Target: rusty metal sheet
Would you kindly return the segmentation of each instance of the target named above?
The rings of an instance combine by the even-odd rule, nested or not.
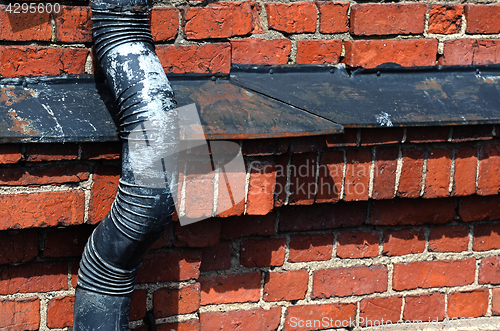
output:
[[[274,66],[236,66],[231,73],[231,80],[243,87],[316,114],[347,127],[420,126],[458,125],[498,123],[500,116],[500,66],[490,66],[411,68],[392,67],[387,65],[376,69],[348,71],[343,66]]]

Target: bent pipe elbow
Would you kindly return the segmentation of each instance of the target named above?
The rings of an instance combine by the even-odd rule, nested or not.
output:
[[[74,331],[95,330],[128,330],[128,317],[130,306],[130,297],[141,261],[149,248],[164,232],[175,210],[173,198],[176,194],[176,181],[172,180],[176,174],[176,154],[178,130],[172,88],[155,53],[148,17],[151,8],[145,0],[95,0],[91,3],[95,52],[115,98],[120,120],[120,135],[123,142],[122,171],[117,194],[110,211],[93,232],[87,243],[80,263],[75,300]],[[154,179],[163,176],[164,180],[160,185],[148,185],[143,176]],[[136,155],[142,141],[149,147],[144,155]],[[165,157],[171,157],[166,171],[164,161]],[[157,168],[160,160],[163,167]]]

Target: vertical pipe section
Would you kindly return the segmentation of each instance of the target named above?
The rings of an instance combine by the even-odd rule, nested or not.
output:
[[[130,297],[141,261],[149,248],[163,233],[175,210],[173,196],[176,196],[176,180],[168,182],[165,178],[175,178],[178,128],[172,89],[155,52],[148,17],[151,8],[146,0],[94,0],[91,4],[95,50],[97,57],[115,97],[120,117],[120,135],[123,141],[122,172],[116,197],[108,214],[95,230],[87,242],[80,265],[75,302],[74,331],[104,330],[109,331],[128,330]],[[149,145],[155,146],[155,150],[144,150],[144,157],[133,157],[135,142],[139,136]],[[153,185],[145,185],[144,177],[148,177]],[[168,162],[167,171],[164,163]]]

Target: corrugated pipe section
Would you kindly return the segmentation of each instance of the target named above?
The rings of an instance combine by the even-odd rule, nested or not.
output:
[[[133,290],[137,271],[146,252],[163,233],[175,210],[173,198],[176,192],[175,181],[167,181],[176,175],[176,156],[178,131],[172,89],[155,52],[148,17],[151,7],[146,0],[95,0],[91,3],[95,49],[101,67],[114,94],[120,118],[120,133],[123,140],[122,174],[116,198],[109,213],[97,227],[87,243],[80,265],[75,302],[74,331],[99,330],[128,330],[130,303],[130,295]],[[145,185],[144,175],[150,179],[165,178],[161,186],[153,179],[153,185]],[[154,150],[146,148],[137,155],[137,149],[143,146],[144,141],[150,146],[155,146]]]

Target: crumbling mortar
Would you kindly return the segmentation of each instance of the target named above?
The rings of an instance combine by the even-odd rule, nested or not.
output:
[[[369,173],[369,179],[368,196],[370,199],[373,198],[373,191],[375,172],[375,168],[376,154],[377,146],[375,146],[371,148],[371,157]]]
[[[453,191],[454,185],[455,170],[456,158],[456,148],[452,148],[451,164],[450,169],[450,177],[449,182],[448,193],[451,195]]]
[[[399,187],[400,182],[402,173],[403,162],[402,149],[402,145],[400,144],[398,149],[398,153],[396,171],[396,176],[394,190],[393,198],[397,196],[397,194]]]

